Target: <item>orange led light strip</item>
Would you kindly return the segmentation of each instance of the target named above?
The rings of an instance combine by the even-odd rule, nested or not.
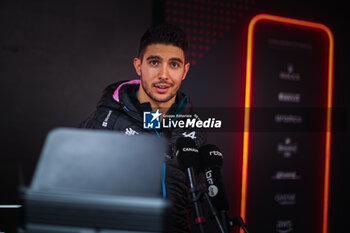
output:
[[[322,233],[327,233],[328,221],[329,184],[330,164],[331,133],[331,117],[332,102],[333,80],[333,64],[334,42],[333,35],[329,28],[322,24],[306,21],[271,15],[267,14],[259,14],[252,18],[249,24],[248,30],[247,47],[246,70],[245,106],[244,119],[243,145],[242,166],[241,197],[241,203],[240,214],[244,221],[246,217],[247,182],[248,174],[249,142],[249,135],[251,96],[252,63],[253,49],[253,38],[254,28],[257,22],[264,20],[296,25],[303,27],[308,27],[321,30],[327,34],[329,40],[328,61],[328,77],[327,100],[326,136],[325,141],[325,162],[324,179],[323,218]],[[244,233],[241,228],[241,233]]]

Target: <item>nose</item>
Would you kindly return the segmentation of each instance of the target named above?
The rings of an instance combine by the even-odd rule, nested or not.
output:
[[[165,64],[164,64],[160,67],[159,72],[158,76],[159,78],[159,79],[163,80],[167,80],[169,77],[169,73],[168,66]]]

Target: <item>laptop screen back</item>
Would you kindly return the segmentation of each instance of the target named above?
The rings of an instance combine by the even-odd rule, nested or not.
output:
[[[165,160],[165,155],[167,148],[167,140],[156,136],[146,135],[125,136],[124,133],[104,130],[75,129],[71,128],[59,128],[50,132],[46,140],[30,187],[32,191],[47,192],[75,192],[82,193],[103,194],[150,197],[161,197],[162,167]]]

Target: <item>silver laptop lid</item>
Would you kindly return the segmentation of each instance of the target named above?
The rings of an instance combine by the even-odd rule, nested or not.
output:
[[[132,196],[144,196],[154,197],[161,196],[162,168],[165,159],[165,155],[167,148],[167,140],[156,136],[146,135],[125,136],[123,133],[114,131],[64,128],[58,128],[50,132],[47,137],[34,175],[30,189],[33,191],[46,192],[70,192],[104,194],[112,194]]]

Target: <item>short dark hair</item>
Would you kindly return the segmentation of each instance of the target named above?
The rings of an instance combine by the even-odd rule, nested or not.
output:
[[[149,28],[144,34],[141,39],[138,53],[138,57],[142,60],[144,54],[147,46],[153,44],[159,44],[172,45],[181,48],[183,51],[185,56],[185,60],[186,60],[188,49],[188,43],[185,32],[179,27],[175,25],[167,23],[163,23],[163,24]]]

